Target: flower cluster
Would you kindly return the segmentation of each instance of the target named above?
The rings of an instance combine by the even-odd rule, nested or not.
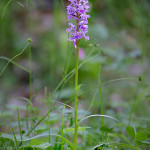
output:
[[[70,23],[69,24],[70,27],[67,30],[67,32],[69,32],[71,36],[68,40],[70,41],[74,41],[74,46],[76,45],[77,41],[83,37],[86,39],[84,40],[89,40],[89,36],[84,35],[88,32],[88,18],[90,18],[90,16],[86,14],[88,12],[89,6],[86,4],[88,4],[88,0],[67,0],[71,2],[70,3],[67,7],[68,19],[69,22],[72,19],[76,20],[77,23],[76,27],[74,24]]]

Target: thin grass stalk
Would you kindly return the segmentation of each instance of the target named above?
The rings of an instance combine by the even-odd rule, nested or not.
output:
[[[51,108],[51,95],[49,95],[48,100],[48,112]],[[49,143],[51,143],[51,138],[50,131],[50,127],[49,129]],[[50,113],[48,114],[49,116],[48,117],[50,118]]]
[[[9,64],[11,62],[17,57],[21,55],[26,49],[29,45],[30,44],[30,40],[28,40],[28,42],[25,47],[21,50],[22,51],[13,57],[14,58],[8,59],[9,61],[8,62],[0,73],[0,77],[2,74],[5,70]],[[28,118],[27,120],[28,116],[28,108],[26,108],[26,126],[28,130]],[[30,73],[30,71],[26,71],[29,73]],[[28,104],[27,105],[28,107]]]
[[[148,90],[150,88],[147,88],[143,90],[137,98],[136,101],[133,102],[129,116],[129,120],[128,125],[129,126],[131,122],[132,115],[135,109],[138,102],[142,99],[144,95]]]
[[[16,146],[16,149],[19,150],[19,145],[14,131],[12,126],[11,124],[11,129],[13,133],[14,138]]]
[[[3,19],[5,15],[6,11],[8,7],[12,1],[13,0],[9,0],[5,6],[0,12],[0,16],[2,20]]]
[[[10,64],[11,63],[15,65],[19,68],[28,73],[29,73],[28,69],[27,69],[16,62],[12,60],[9,59],[9,58],[2,56],[0,56],[0,59],[5,60],[9,62],[10,60]]]
[[[51,108],[51,96],[49,93],[47,96],[47,87],[45,87],[44,94],[44,100],[47,100],[49,102],[45,102],[45,104],[42,111],[41,112],[44,110],[48,103],[48,112]],[[50,131],[51,131],[49,126],[48,134],[49,132],[48,138],[48,142],[51,143],[51,138]],[[50,118],[50,112],[48,115],[48,118]]]
[[[27,131],[29,129],[28,116],[28,105],[27,103],[26,110],[26,125]]]
[[[10,63],[17,57],[21,55],[25,50],[28,46],[29,45],[29,41],[25,46],[21,51],[21,52],[14,56],[15,57],[10,58],[8,62],[5,66],[0,73],[0,77],[1,76],[9,64]]]
[[[66,77],[63,78],[55,89],[53,93],[51,94],[51,98],[55,95],[56,91],[65,83],[75,74],[75,70],[73,68],[73,70],[69,72],[66,76]],[[30,136],[29,135],[42,121],[48,116],[50,112],[58,108],[58,107],[53,106],[55,107],[53,108],[52,108],[48,111],[46,115],[42,117],[43,118],[32,127],[31,128],[27,133],[26,136]],[[82,67],[87,61],[88,63],[88,60],[92,53],[93,53],[95,49],[94,47],[92,51],[90,51],[90,52],[86,58],[85,61],[84,61],[79,65],[78,69]],[[69,101],[70,102],[75,98],[72,98],[67,101],[66,100],[66,105]],[[81,94],[79,95],[81,95],[85,93],[87,93],[85,92]],[[86,91],[88,92],[89,91],[92,89],[88,90]]]
[[[30,95],[29,99],[32,103],[32,56],[31,47],[31,43],[30,41],[29,48],[29,81],[30,91]],[[32,118],[31,126],[33,126],[35,121],[34,120],[34,114],[33,109],[31,104],[30,106],[31,110],[31,114]]]
[[[18,123],[19,129],[21,140],[22,141],[23,140],[22,136],[22,132],[21,128],[20,119],[18,108],[17,107],[17,111]]]
[[[29,43],[29,79],[30,93],[30,98],[29,98],[31,102],[32,100],[32,60],[31,47],[31,43]]]
[[[47,113],[47,114],[44,115],[43,117],[39,120],[39,122],[38,122],[34,125],[35,126],[30,129],[27,133],[26,136],[29,136],[29,135],[39,124],[43,122],[43,120],[49,115],[49,113],[57,109],[59,106],[50,109]],[[66,101],[66,103],[60,105],[63,105],[66,104],[74,100],[74,97],[68,100],[68,101]],[[87,92],[90,91],[91,89],[86,91],[87,91],[82,93],[82,94],[79,95],[80,96]],[[79,127],[79,124],[78,124]],[[92,88],[93,89],[93,88]]]
[[[62,121],[62,138],[63,136],[64,124],[64,120],[65,108],[65,104],[63,108]],[[61,146],[61,150],[63,150],[63,141],[62,139]]]
[[[32,56],[31,45],[32,39],[30,38],[28,39],[29,45],[29,55],[28,53],[29,61],[29,85],[30,89],[29,98],[32,103]],[[31,4],[32,6],[31,1],[32,0],[28,0],[28,32],[30,37],[31,35]],[[34,126],[34,117],[33,113],[34,115],[33,109],[30,105],[31,109],[31,118],[32,116],[31,126]],[[29,107],[30,106],[27,106],[27,110]],[[27,113],[28,115],[28,110]]]
[[[53,97],[58,89],[62,86],[65,86],[63,84],[67,82],[70,78],[74,76],[75,72],[75,69],[73,69],[67,74],[65,74],[67,75],[63,77],[63,78],[57,86],[54,91],[51,95],[51,97]],[[78,68],[81,68],[87,61],[88,63],[88,60],[94,51],[95,49],[96,48],[92,49],[88,55],[85,59],[81,64],[80,63]]]
[[[50,132],[51,130],[49,128],[49,137],[48,137],[49,139],[49,143],[51,143],[51,137]]]
[[[100,67],[99,76],[98,80],[99,86],[99,93],[100,97],[101,111],[101,115],[105,114],[103,112],[103,102],[102,97],[101,84],[101,79],[100,81],[101,77],[101,65]],[[104,125],[104,119],[102,116],[101,121],[101,127],[105,126]],[[102,131],[102,142],[104,142],[104,134]]]

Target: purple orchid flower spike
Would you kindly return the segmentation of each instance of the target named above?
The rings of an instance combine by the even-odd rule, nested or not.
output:
[[[74,45],[76,48],[76,45],[77,41],[81,39],[83,36],[87,42],[88,39],[89,41],[89,36],[86,36],[86,34],[88,31],[88,18],[90,18],[90,16],[86,14],[88,12],[89,6],[86,4],[88,4],[88,0],[67,0],[71,2],[70,3],[67,7],[68,18],[68,22],[72,19],[76,20],[77,24],[77,27],[71,23],[69,23],[69,27],[70,26],[66,31],[72,36],[67,40],[72,41],[74,41]]]

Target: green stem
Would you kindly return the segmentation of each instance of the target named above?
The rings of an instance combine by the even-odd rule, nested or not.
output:
[[[51,95],[49,95],[48,100],[48,112],[51,108]],[[49,126],[49,143],[51,143],[51,137],[50,132],[51,128]],[[49,112],[48,118],[50,119],[50,114]]]
[[[23,140],[21,127],[20,120],[19,111],[17,106],[17,111],[18,123],[19,129],[21,140],[22,141]]]
[[[76,65],[75,80],[75,126],[74,141],[74,150],[77,150],[77,143],[78,129],[78,68],[79,54],[79,39],[76,43]],[[77,21],[77,32],[79,32],[79,24],[78,26],[79,21]],[[77,12],[77,18],[81,17],[80,16],[79,12],[78,14]],[[79,0],[77,0],[77,3],[79,3]]]
[[[11,124],[11,129],[13,133],[14,138],[16,146],[16,150],[19,150],[19,146],[15,133],[13,128]]]
[[[64,124],[64,120],[65,108],[65,104],[63,108],[62,121],[62,134],[61,132],[62,136],[63,137]],[[63,141],[62,139],[61,146],[61,150],[63,150]]]
[[[49,127],[49,143],[51,143],[51,137],[50,133],[51,131]]]
[[[101,84],[101,79],[100,81],[101,75],[101,67],[100,65],[99,78],[98,77],[99,89],[100,98],[101,110],[101,115],[105,114],[103,112],[103,102],[102,97]],[[104,125],[104,118],[102,116],[101,121],[101,127],[105,126]],[[104,133],[102,131],[102,142],[104,142]]]
[[[29,127],[28,118],[28,105],[27,103],[26,110],[26,125],[27,131]]]
[[[31,48],[31,44],[29,42],[29,78],[30,92],[30,98],[29,98],[31,102],[32,96],[32,73],[31,75],[32,71],[32,59]]]
[[[30,90],[30,94],[29,98],[32,103],[32,58],[31,45],[32,39],[31,38],[28,38],[29,46],[29,82]],[[28,32],[30,37],[31,37],[31,7],[32,3],[31,5],[31,0],[28,0]],[[31,127],[34,126],[34,116],[33,107],[31,106],[30,105],[31,109],[31,115],[32,119],[31,123]],[[27,110],[29,107],[30,106],[27,106]]]
[[[77,41],[76,48],[77,46],[76,51],[76,67],[75,82],[75,127],[74,142],[74,150],[78,149],[77,148],[77,138],[78,128],[78,124],[77,120],[78,116],[77,111],[78,113],[78,66],[79,52],[79,41]]]
[[[29,42],[29,80],[30,92],[29,99],[32,103],[32,57],[31,46],[31,42]],[[31,108],[31,113],[32,119],[31,126],[34,126],[34,115],[33,108],[31,105],[30,107],[28,106],[27,108]],[[29,40],[31,40],[30,37]]]

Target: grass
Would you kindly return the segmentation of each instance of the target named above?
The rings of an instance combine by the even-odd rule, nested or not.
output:
[[[98,14],[97,7],[100,3],[106,6],[106,10],[114,13],[109,14],[104,10],[102,16],[108,18],[112,15],[116,15],[120,24],[120,29],[125,26],[129,28],[129,22],[125,21],[124,11],[125,7],[122,4],[111,1],[103,2],[96,1],[92,3],[94,8],[91,12],[91,19],[89,22],[89,34],[94,35],[97,39],[93,38],[88,42],[80,41],[80,47],[86,50],[84,59],[82,60],[78,57],[79,49],[79,42],[77,43],[76,58],[73,46],[66,41],[68,35],[60,32],[63,30],[59,25],[63,17],[66,23],[65,5],[63,0],[58,5],[59,1],[54,2],[55,7],[54,16],[54,32],[52,32],[53,38],[58,35],[61,40],[55,39],[45,44],[46,49],[54,48],[45,54],[44,48],[36,54],[34,43],[31,38],[27,39],[27,43],[21,51],[11,58],[0,56],[0,59],[8,62],[6,64],[1,63],[2,68],[0,72],[0,77],[4,79],[8,76],[8,82],[10,82],[9,71],[12,67],[16,67],[28,74],[28,80],[29,94],[28,98],[24,97],[19,98],[20,101],[23,101],[26,107],[20,105],[16,107],[11,104],[1,104],[5,107],[0,116],[0,127],[6,126],[7,131],[3,129],[0,133],[0,148],[4,149],[21,150],[31,149],[38,150],[44,149],[49,150],[96,150],[100,149],[107,150],[129,150],[133,149],[138,150],[148,150],[150,147],[150,139],[149,98],[149,80],[148,78],[149,72],[144,68],[144,80],[142,74],[136,75],[131,74],[129,67],[133,64],[137,64],[141,63],[142,67],[146,67],[144,59],[148,62],[149,55],[147,58],[142,44],[142,61],[136,53],[129,52],[140,47],[132,38],[127,36],[123,41],[115,35],[121,30],[114,29],[113,22],[109,29],[99,26],[93,26],[97,23],[92,20]],[[143,4],[144,8],[140,6],[140,2],[136,3],[128,1],[124,3],[132,9],[126,12],[133,10],[139,18],[146,18],[142,14],[144,13],[147,5]],[[33,30],[31,22],[32,20],[32,9],[31,0],[27,0],[28,8],[28,33],[31,37]],[[0,16],[3,18],[3,23],[7,18],[7,13],[14,1],[9,0],[1,10]],[[40,80],[45,80],[47,85],[42,93],[36,86],[37,76],[39,76]],[[29,70],[19,62],[26,57],[29,64]],[[41,68],[35,73],[34,62],[38,62],[37,66],[41,63]],[[51,68],[46,70],[47,78],[44,74],[44,60],[47,67],[52,66]],[[97,42],[102,41],[111,44],[103,46]],[[49,56],[54,56],[57,55],[57,61],[53,58],[48,62]],[[106,38],[107,30],[112,33],[108,39]],[[119,5],[122,10],[119,14],[116,5]],[[1,84],[2,90],[5,90],[5,84],[3,85],[4,80]],[[0,99],[7,99],[2,97],[0,90]],[[19,2],[16,2],[23,6],[27,6]],[[141,21],[138,27],[143,26]],[[20,116],[26,112],[23,118]],[[118,42],[120,39],[120,44],[112,42]],[[141,36],[145,37],[142,31]],[[99,34],[103,37],[99,39]],[[149,39],[141,40],[145,42]],[[37,51],[41,48],[37,46]],[[17,85],[20,89],[22,85]],[[50,36],[48,32],[46,37]],[[75,88],[74,85],[74,77],[75,79]],[[127,50],[123,50],[129,46]],[[60,28],[58,33],[58,26]],[[64,61],[65,66],[62,65]],[[142,38],[136,38],[139,40]],[[28,47],[28,53],[26,51]],[[13,79],[13,73],[11,75]],[[10,111],[5,111],[5,109]]]

